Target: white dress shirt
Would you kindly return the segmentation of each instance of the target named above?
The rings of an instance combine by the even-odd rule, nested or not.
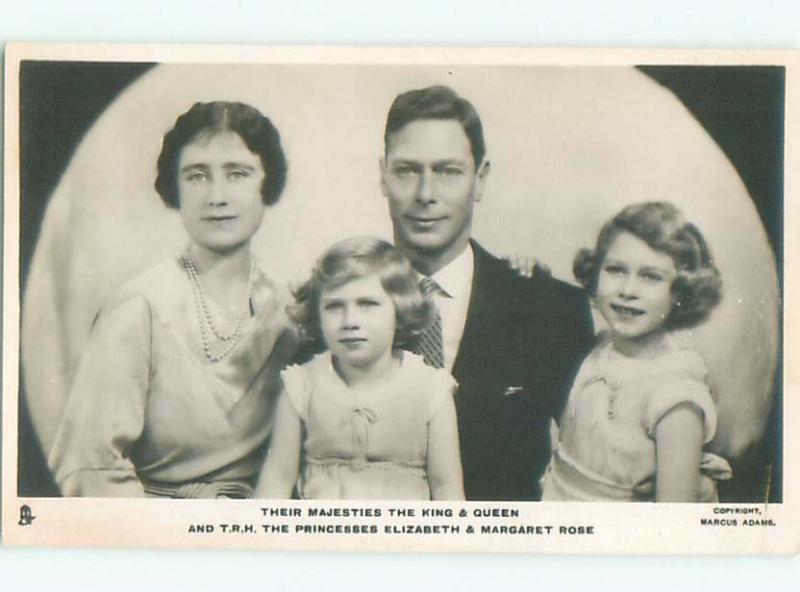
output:
[[[463,252],[448,264],[430,277],[432,278],[446,294],[437,293],[433,295],[433,299],[441,314],[444,357],[444,368],[451,373],[453,368],[463,334],[470,300],[474,267],[474,253],[469,243]]]

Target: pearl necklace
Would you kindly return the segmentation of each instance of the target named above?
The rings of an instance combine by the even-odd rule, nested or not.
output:
[[[252,289],[255,272],[255,263],[251,260],[247,291],[247,297],[237,318],[231,333],[224,334],[216,328],[194,263],[187,252],[182,258],[183,265],[192,284],[195,306],[201,333],[204,354],[209,362],[214,363],[219,362],[230,354],[238,342],[248,312],[251,312],[252,294]],[[220,351],[214,353],[208,338],[206,326],[217,340],[228,345]]]

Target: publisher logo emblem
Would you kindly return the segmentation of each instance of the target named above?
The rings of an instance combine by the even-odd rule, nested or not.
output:
[[[19,526],[27,526],[31,525],[36,516],[33,516],[31,508],[27,505],[22,505],[20,508],[20,513]]]

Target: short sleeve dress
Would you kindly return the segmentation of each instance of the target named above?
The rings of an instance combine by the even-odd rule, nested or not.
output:
[[[211,364],[204,356],[192,286],[178,257],[166,261],[129,282],[114,299],[100,311],[72,385],[65,412],[48,460],[64,496],[119,497],[252,497],[252,484],[260,467],[271,430],[274,407],[280,388],[280,372],[292,360],[298,339],[285,311],[289,292],[260,271],[255,275],[252,295],[254,315],[245,322],[239,342],[225,359]]]
[[[324,352],[305,364],[291,367],[282,373],[285,392],[304,425],[303,457],[298,489],[301,499],[367,499],[428,500],[431,496],[426,469],[429,421],[446,405],[454,406],[452,396],[456,388],[455,380],[445,371],[428,367],[419,356],[404,351],[401,365],[385,383],[367,388],[350,388],[334,369],[330,352]]]
[[[702,414],[705,445],[712,440],[716,431],[717,415],[707,382],[707,370],[703,359],[696,351],[679,349],[671,339],[667,340],[664,353],[652,359],[633,359],[618,353],[605,338],[587,357],[576,376],[560,425],[559,442],[543,479],[543,501],[650,501],[654,500],[656,464],[655,429],[661,418],[678,405],[688,403]],[[716,480],[730,478],[730,466],[723,458],[705,451],[702,457],[701,501],[714,501],[716,497]]]

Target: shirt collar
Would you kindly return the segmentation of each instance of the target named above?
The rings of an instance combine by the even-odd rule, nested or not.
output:
[[[452,298],[459,299],[468,296],[470,292],[474,269],[474,257],[473,250],[469,242],[466,247],[458,256],[445,266],[430,277]]]

